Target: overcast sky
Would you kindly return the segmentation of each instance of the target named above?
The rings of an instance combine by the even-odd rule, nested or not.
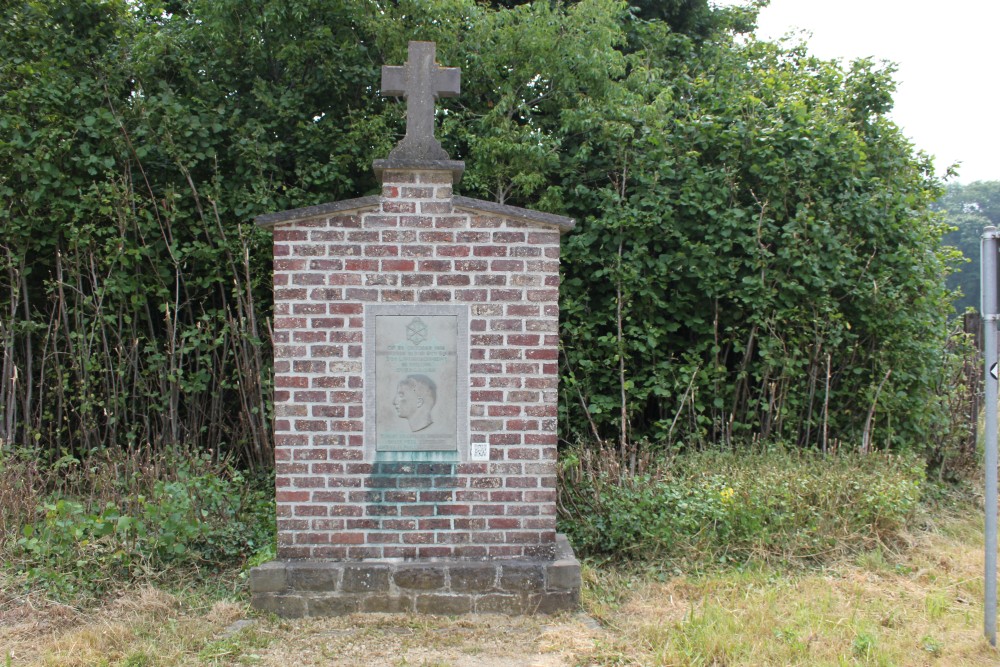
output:
[[[774,40],[792,32],[803,34],[813,54],[825,58],[869,57],[896,62],[898,87],[892,116],[917,148],[935,156],[935,167],[940,176],[951,163],[960,162],[958,181],[1000,180],[1000,29],[1000,0],[774,0],[760,14],[758,37]],[[719,5],[746,4],[740,0],[714,0]]]

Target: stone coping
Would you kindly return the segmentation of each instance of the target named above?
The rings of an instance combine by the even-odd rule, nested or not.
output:
[[[518,615],[567,611],[577,609],[581,584],[580,566],[565,536],[557,535],[555,560],[503,559],[487,561],[452,560],[416,561],[368,561],[276,560],[251,569],[250,580],[253,607],[285,618],[338,615],[359,612],[408,612],[442,614],[494,613]]]
[[[455,209],[505,217],[544,225],[557,227],[561,233],[572,230],[575,226],[575,220],[569,217],[508,205],[456,195],[451,199]],[[345,200],[257,216],[254,221],[259,226],[272,227],[280,224],[379,208],[382,197],[377,195],[363,197]]]
[[[508,205],[456,195],[452,200],[454,208],[480,213],[484,213],[557,227],[560,232],[571,231],[575,226],[575,220],[569,217]]]
[[[257,225],[265,227],[272,227],[281,223],[297,222],[315,218],[319,218],[370,209],[377,209],[380,205],[381,198],[378,194],[364,197],[345,200],[257,216],[254,220]]]
[[[431,159],[395,158],[391,157],[385,159],[373,160],[373,169],[379,182],[383,181],[384,171],[451,171],[453,184],[457,184],[461,179],[465,169],[465,161],[442,159],[444,160]]]

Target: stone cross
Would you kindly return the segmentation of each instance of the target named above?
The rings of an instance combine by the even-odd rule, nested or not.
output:
[[[436,46],[434,42],[410,41],[408,47],[408,59],[405,66],[382,66],[382,95],[401,95],[407,100],[407,120],[405,137],[389,155],[389,160],[399,159],[410,160],[447,160],[448,156],[434,135],[435,99],[456,96],[460,93],[461,68],[439,66],[435,60]]]

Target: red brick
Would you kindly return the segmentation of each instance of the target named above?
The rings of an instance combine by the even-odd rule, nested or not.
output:
[[[328,276],[327,284],[333,286],[338,286],[361,285],[362,279],[360,275],[352,273],[336,273]]]
[[[313,345],[310,349],[310,356],[314,358],[339,358],[343,357],[344,347],[341,345]]]
[[[332,288],[317,288],[319,289],[314,289],[309,292],[309,298],[315,301],[338,301],[342,299],[344,291],[342,289]]]
[[[328,309],[331,314],[363,314],[363,305],[359,303],[339,303],[337,304],[329,304]]]
[[[379,290],[372,288],[348,288],[346,291],[346,299],[354,301],[378,302]]]
[[[286,491],[278,490],[276,493],[276,502],[307,502],[310,497],[310,492],[306,491]]]
[[[437,272],[452,271],[452,262],[449,260],[424,260],[419,262],[418,270],[422,272],[428,271],[431,272]]]
[[[329,218],[329,225],[334,227],[355,228],[360,226],[361,222],[360,217],[355,214],[346,214]],[[321,221],[316,223],[305,223],[305,226],[312,224],[319,226],[323,224]]]
[[[415,296],[414,292],[410,290],[384,290],[382,293],[382,298],[383,302],[413,302]]]
[[[326,303],[296,303],[292,305],[293,313],[297,315],[307,315],[326,314]]]
[[[478,286],[484,286],[503,287],[507,286],[508,280],[508,276],[503,274],[475,274],[475,284]]]
[[[527,292],[527,297],[529,301],[537,302],[546,301],[558,301],[559,293],[557,289],[537,290],[529,289]]]
[[[337,329],[345,327],[345,322],[344,318],[315,318],[315,317],[310,320],[312,328],[317,329]]]
[[[369,544],[399,544],[400,541],[398,533],[368,533],[365,537],[365,541]]]
[[[444,246],[438,246],[436,250],[436,255],[440,257],[467,257],[470,253],[470,249],[468,246],[460,245],[448,245]]]
[[[534,417],[553,417],[557,416],[558,410],[556,404],[545,404],[547,405],[529,406],[526,410],[526,415]]]
[[[394,260],[381,260],[381,271],[413,271],[415,268],[415,260],[401,260],[398,259]]]
[[[433,505],[407,505],[400,507],[400,516],[409,516],[420,517],[433,516],[435,510]]]
[[[361,256],[362,252],[362,246],[358,244],[331,244],[322,247],[328,249],[328,253],[322,253],[330,256],[343,257],[354,257]]]
[[[352,560],[365,559],[374,559],[381,558],[383,554],[383,551],[381,547],[364,546],[349,546],[347,552],[347,558]]]
[[[490,405],[488,408],[488,416],[519,416],[522,410],[520,406],[510,405]]]
[[[418,551],[416,547],[386,545],[383,549],[383,557],[389,559],[416,559],[417,557]]]
[[[528,234],[528,243],[533,244],[559,244],[560,240],[559,232],[532,232]]]
[[[276,274],[285,271],[290,272],[304,270],[307,266],[307,261],[298,259],[280,259],[273,262],[273,269]]]
[[[452,549],[446,546],[428,546],[418,548],[418,558],[445,558],[452,555]]]
[[[491,262],[490,267],[492,271],[509,272],[524,271],[524,262],[520,260],[495,260]]]
[[[399,218],[399,225],[403,227],[420,228],[429,228],[433,226],[433,217],[421,215],[404,215]]]
[[[293,512],[295,516],[302,516],[323,517],[328,515],[328,509],[326,506],[313,504],[294,505]]]
[[[343,242],[345,234],[343,230],[315,230],[310,232],[310,240],[315,241],[325,241],[327,242],[332,241]]]
[[[504,289],[492,289],[490,291],[489,298],[491,302],[504,301],[517,301],[522,299],[522,290]]]
[[[540,248],[529,246],[518,246],[511,248],[510,257],[523,257],[525,258],[540,257],[542,253]]]
[[[489,350],[489,359],[512,360],[518,360],[522,359],[525,353],[525,350],[514,348],[494,348]],[[529,353],[534,350],[527,350]]]
[[[399,255],[399,247],[395,245],[367,245],[364,252],[366,257],[394,257]]]
[[[512,502],[521,502],[525,497],[525,493],[540,493],[542,492],[534,491],[525,492],[510,490],[497,490],[490,493],[490,498],[491,502],[509,503]]]
[[[356,420],[342,420],[338,421],[332,421],[330,424],[330,430],[340,432],[359,431],[357,432],[363,431],[363,423]]]
[[[481,260],[455,260],[455,270],[462,272],[480,272],[488,270],[488,262]]]
[[[438,506],[437,510],[439,515],[444,516],[459,515],[464,516],[470,514],[470,506],[466,504],[444,504]]]
[[[473,302],[485,302],[488,297],[486,289],[465,289],[463,290],[456,290],[456,298],[464,301]]]
[[[507,257],[507,247],[502,245],[476,245],[473,250],[473,255],[479,257]]]
[[[460,274],[442,274],[437,276],[436,283],[441,286],[466,286],[470,284],[471,280],[468,275]]]
[[[435,230],[436,231],[421,231],[418,235],[418,241],[422,243],[454,243],[454,233],[452,232]],[[442,250],[438,247],[438,251]]]
[[[324,388],[341,388],[345,386],[346,382],[346,378],[341,375],[327,375],[325,374],[319,377],[315,377],[311,379],[311,385],[315,387]],[[310,370],[305,372],[318,372],[325,373],[326,362],[320,361],[314,361],[310,362],[302,362],[318,365],[324,369],[317,371]]]
[[[305,331],[299,330],[292,333],[292,338],[294,342],[307,343],[314,344],[327,342],[327,333],[324,331]]]
[[[350,259],[345,261],[344,269],[348,271],[379,271],[379,260],[371,259]]]
[[[472,231],[461,231],[456,235],[456,240],[461,243],[468,243],[473,244],[488,243],[490,240],[490,232]]]
[[[304,241],[308,240],[308,232],[304,230],[274,229],[272,233],[272,237],[275,242],[294,241]]]
[[[302,391],[293,393],[293,401],[309,403],[324,402],[327,400],[327,392],[323,391]]]
[[[315,418],[342,419],[345,417],[345,410],[344,406],[339,406],[323,404],[313,404],[311,407],[311,416]]]
[[[276,303],[292,301],[298,301],[305,300],[308,295],[308,290],[303,288],[296,289],[275,289],[274,296]]]
[[[313,474],[326,475],[336,475],[343,474],[344,470],[344,465],[337,463],[313,463],[310,467],[310,472]]]
[[[417,232],[413,230],[383,229],[380,233],[382,242],[402,244],[402,243],[411,244],[415,242],[417,237]]]
[[[507,335],[507,345],[526,346],[538,346],[542,338],[538,335]]]

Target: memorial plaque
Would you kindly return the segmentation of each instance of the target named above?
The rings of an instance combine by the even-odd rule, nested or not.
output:
[[[371,306],[366,313],[367,348],[366,427],[377,451],[390,452],[421,451],[460,451],[466,442],[467,402],[467,311],[466,307],[436,306],[415,307]]]

